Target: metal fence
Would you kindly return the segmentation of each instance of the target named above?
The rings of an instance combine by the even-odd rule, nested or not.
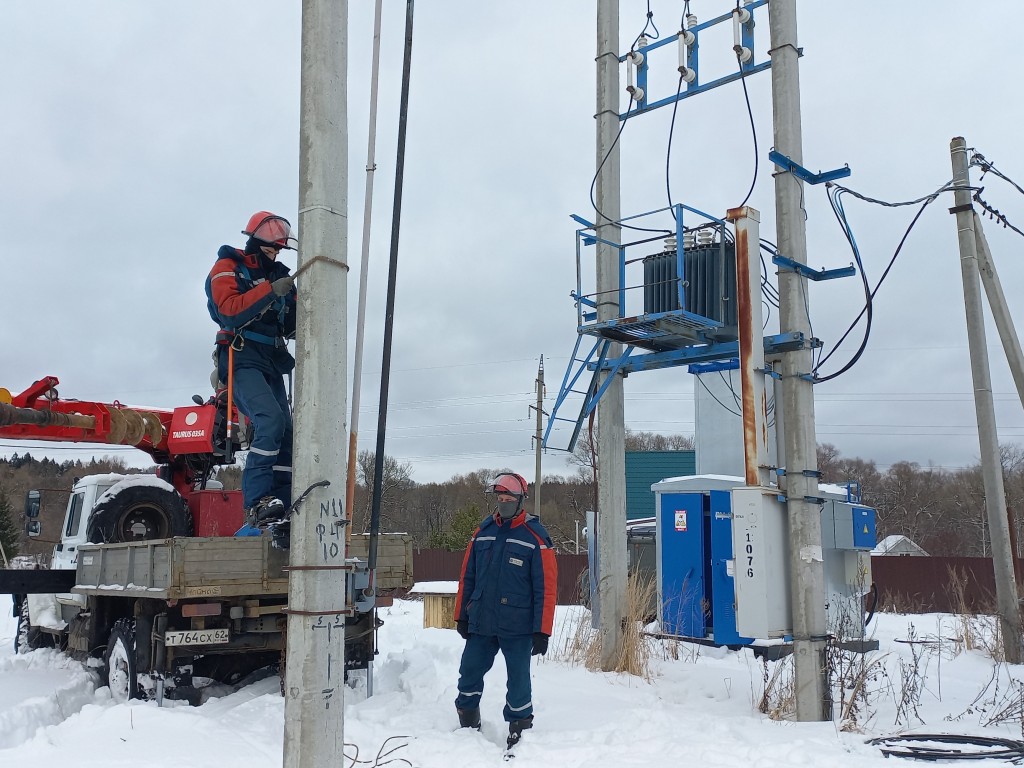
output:
[[[946,612],[996,613],[994,569],[990,558],[891,556],[871,558],[873,580],[879,591],[879,610],[892,610],[909,613]]]
[[[879,592],[878,610],[892,610],[911,613],[950,612],[994,613],[996,605],[994,571],[990,558],[918,557],[872,557],[873,580]],[[414,575],[417,582],[432,581],[458,581],[463,557],[463,552],[422,549],[413,553]],[[558,605],[579,604],[580,575],[587,569],[587,555],[558,554],[557,558],[558,568]]]

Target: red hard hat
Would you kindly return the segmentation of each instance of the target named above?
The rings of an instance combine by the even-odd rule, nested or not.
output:
[[[520,475],[513,473],[502,473],[495,478],[490,485],[486,488],[485,493],[506,494],[516,496],[520,496],[524,499],[528,498],[527,490],[528,486],[527,481]]]
[[[246,227],[241,233],[256,240],[285,249],[295,249],[291,242],[296,242],[295,238],[291,236],[291,227],[289,222],[284,218],[267,211],[258,211],[251,216]]]

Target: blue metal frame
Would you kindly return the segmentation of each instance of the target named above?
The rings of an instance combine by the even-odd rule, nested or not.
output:
[[[856,275],[856,269],[852,264],[846,267],[829,270],[814,270],[806,265],[780,255],[776,255],[771,258],[773,263],[790,271],[794,271],[807,278],[814,281],[819,281],[852,276]]]
[[[819,184],[850,176],[852,172],[848,165],[831,171],[813,173],[786,156],[773,149],[769,153],[769,160],[784,171],[790,172],[798,178],[813,185]]]
[[[699,53],[699,40],[701,32],[723,22],[732,21],[733,15],[732,11],[697,25],[685,31],[693,33],[695,41],[687,50],[687,65],[696,76],[693,82],[685,84],[685,91],[654,101],[648,98],[648,79],[650,52],[668,44],[678,41],[681,32],[635,49],[645,57],[637,72],[637,86],[643,90],[644,96],[637,103],[636,109],[619,115],[620,122],[729,83],[751,74],[771,68],[771,59],[755,64],[754,54],[754,10],[768,4],[768,0],[753,0],[740,6],[750,12],[750,20],[742,25],[741,44],[750,50],[752,55],[749,61],[740,63],[738,71],[716,79],[705,84],[700,84]],[[629,53],[619,57],[619,62],[626,62]]]

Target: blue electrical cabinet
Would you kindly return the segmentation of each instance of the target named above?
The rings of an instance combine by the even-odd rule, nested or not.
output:
[[[752,639],[740,636],[736,629],[735,590],[732,568],[733,559],[729,492],[725,490],[679,493],[659,492],[655,483],[658,511],[657,516],[659,619],[664,633],[695,639],[709,639],[720,645],[748,644]]]
[[[656,546],[659,619],[663,633],[710,644],[733,647],[751,644],[755,639],[739,634],[737,611],[737,588],[734,573],[732,490],[743,486],[742,479],[708,475],[667,479],[652,485],[656,501]],[[827,600],[833,611],[849,602],[849,612],[861,615],[862,567],[871,568],[865,553],[876,545],[875,510],[859,505],[837,486],[820,489],[825,498],[822,508],[822,548],[825,561]],[[786,562],[780,562],[776,579],[778,589],[786,589]],[[744,613],[746,625],[750,626],[750,614]]]
[[[689,493],[667,493],[658,495],[659,505],[657,521],[659,595],[659,617],[663,630],[669,633],[692,637],[704,637],[706,630],[704,603],[705,587],[704,558],[705,527],[701,494]]]

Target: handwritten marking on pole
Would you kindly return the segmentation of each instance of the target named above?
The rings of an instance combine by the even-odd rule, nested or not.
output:
[[[315,530],[321,550],[323,561],[327,562],[337,558],[341,552],[341,538],[342,526],[333,524],[327,526],[322,522],[316,525]],[[320,502],[320,520],[344,520],[344,500],[336,497]]]

